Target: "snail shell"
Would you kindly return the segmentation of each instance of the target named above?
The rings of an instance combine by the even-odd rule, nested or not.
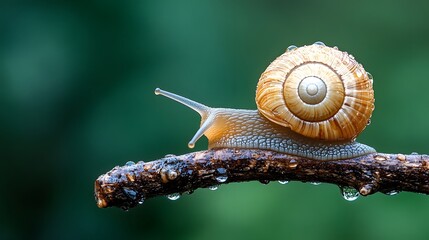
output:
[[[354,60],[354,57],[335,48],[331,48],[321,44],[314,44],[287,51],[272,62],[261,76],[256,91],[256,102],[259,110],[266,118],[280,125],[291,128],[291,130],[307,137],[325,140],[342,140],[353,139],[367,126],[374,108],[374,92],[372,86],[372,80],[362,66]]]

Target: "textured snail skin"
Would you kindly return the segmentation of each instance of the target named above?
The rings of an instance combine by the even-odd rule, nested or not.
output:
[[[355,141],[330,142],[318,140],[306,137],[293,132],[290,128],[286,128],[271,122],[260,114],[257,110],[223,109],[214,109],[216,116],[216,120],[210,128],[205,133],[209,141],[209,149],[226,147],[231,148],[244,148],[265,149],[309,158],[319,160],[335,160],[351,158],[375,152],[373,148]]]
[[[203,134],[208,138],[209,144],[209,149],[216,148],[244,148],[265,149],[318,160],[337,160],[350,158],[364,155],[375,152],[373,148],[357,142],[353,140],[345,141],[326,141],[305,137],[294,132],[290,129],[273,123],[263,116],[256,110],[249,110],[222,108],[211,108],[186,98],[160,89],[156,89],[155,94],[165,96],[181,103],[197,111],[202,116],[201,126],[189,144],[189,147],[193,147],[195,143]]]

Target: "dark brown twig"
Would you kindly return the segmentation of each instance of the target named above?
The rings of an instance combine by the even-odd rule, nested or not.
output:
[[[98,207],[102,208],[114,206],[126,209],[137,205],[145,200],[156,196],[192,192],[197,189],[226,183],[258,180],[264,182],[275,180],[283,180],[309,182],[322,182],[335,184],[339,186],[348,186],[358,190],[361,195],[366,196],[378,192],[388,193],[394,191],[406,191],[429,194],[429,155],[412,155],[375,153],[360,157],[345,160],[329,161],[319,161],[270,151],[251,149],[215,149],[205,151],[189,153],[181,156],[170,156],[151,162],[130,163],[120,167],[116,167],[99,177],[95,182],[95,196]]]

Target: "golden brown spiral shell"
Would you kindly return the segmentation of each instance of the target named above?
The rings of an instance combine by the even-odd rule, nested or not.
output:
[[[372,80],[362,66],[350,55],[335,48],[331,48],[321,44],[314,44],[287,51],[272,62],[261,76],[256,91],[256,101],[259,111],[266,117],[276,123],[289,128],[298,133],[307,137],[333,141],[354,139],[367,125],[374,108],[374,94],[372,84]]]

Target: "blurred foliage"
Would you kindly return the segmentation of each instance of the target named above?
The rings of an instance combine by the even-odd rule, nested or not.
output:
[[[244,108],[255,108],[254,95],[257,80],[268,64],[291,44],[299,46],[320,40],[353,54],[373,76],[377,101],[372,123],[358,139],[383,152],[429,152],[429,98],[426,71],[429,65],[429,1],[226,1],[95,1],[13,1],[0,3],[0,121],[3,163],[1,199],[0,239],[313,239],[428,239],[427,220],[429,197],[417,194],[403,193],[393,197],[378,194],[351,202],[343,200],[336,186],[325,184],[317,186],[294,182],[287,185],[251,183],[225,185],[215,192],[204,189],[173,202],[165,198],[155,198],[128,212],[117,209],[97,209],[93,196],[93,181],[101,174],[129,160],[152,160],[167,154],[182,154],[189,151],[186,144],[198,127],[200,117],[188,109],[153,94],[154,87],[161,87],[213,106]],[[205,149],[207,143],[200,139],[195,150]]]

